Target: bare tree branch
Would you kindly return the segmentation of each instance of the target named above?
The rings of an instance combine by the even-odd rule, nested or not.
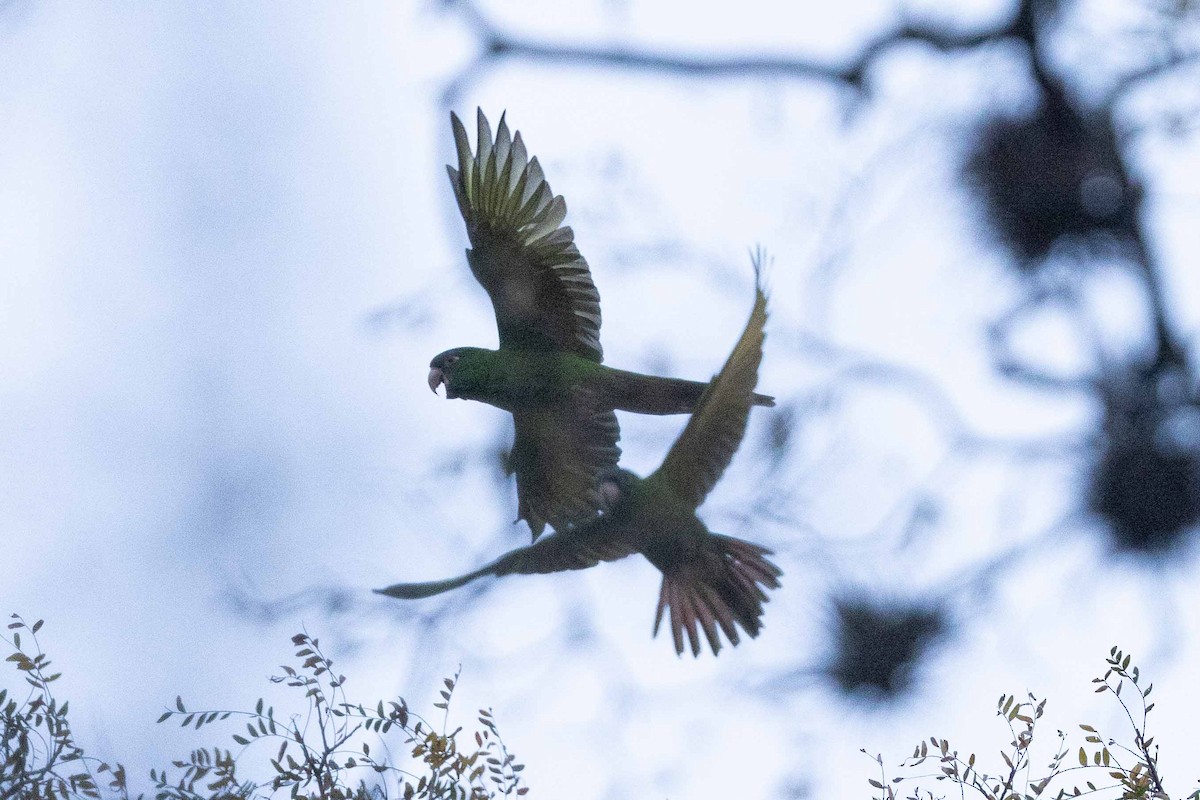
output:
[[[924,44],[942,53],[971,49],[1012,36],[1032,42],[1033,1],[1024,0],[1012,20],[981,31],[962,32],[924,21],[909,20],[867,42],[856,55],[841,64],[800,57],[745,55],[717,55],[695,56],[620,45],[610,46],[573,45],[539,40],[506,31],[484,14],[473,0],[450,0],[445,4],[460,13],[480,43],[479,55],[446,89],[443,99],[450,104],[476,76],[493,62],[513,58],[545,63],[628,69],[700,77],[777,77],[818,80],[842,85],[860,92],[867,91],[867,75],[873,62],[895,46],[912,43]]]

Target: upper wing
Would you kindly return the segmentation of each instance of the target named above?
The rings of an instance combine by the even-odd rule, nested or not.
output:
[[[536,540],[548,523],[559,532],[595,518],[605,503],[601,493],[601,480],[615,472],[620,453],[617,443],[621,434],[615,413],[611,411],[592,412],[568,403],[565,407],[513,412],[516,435],[509,468],[516,474],[518,497],[518,518],[527,520]]]
[[[487,119],[479,109],[477,151],[472,155],[465,127],[456,115],[451,115],[458,154],[458,169],[446,166],[473,247],[466,252],[473,274],[489,294],[495,311],[501,348],[567,351],[597,362],[601,361],[599,297],[586,262],[575,246],[571,227],[560,227],[567,210],[562,196],[554,196],[535,157],[529,160],[519,132],[512,138],[502,115],[494,142]]]
[[[761,284],[764,253],[759,249],[753,254],[756,278],[756,291],[754,307],[742,335],[722,369],[712,380],[699,401],[683,432],[673,445],[662,465],[649,479],[664,482],[680,498],[698,508],[729,464],[744,435],[762,354],[767,300]]]

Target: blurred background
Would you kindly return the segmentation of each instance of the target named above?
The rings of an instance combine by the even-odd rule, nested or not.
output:
[[[226,736],[152,724],[178,693],[194,708],[250,708],[260,694],[284,702],[265,678],[291,657],[291,634],[318,635],[360,700],[402,694],[421,709],[461,663],[454,708],[464,725],[490,706],[536,797],[869,797],[876,768],[860,747],[894,765],[931,733],[983,754],[1009,741],[993,714],[1000,692],[1048,696],[1045,761],[1054,753],[1054,728],[1124,728],[1119,707],[1091,693],[1111,645],[1120,644],[1155,682],[1162,771],[1181,793],[1191,791],[1200,598],[1195,577],[1200,506],[1200,387],[1193,350],[1200,309],[1200,7],[1189,0],[1070,0],[695,4],[668,0],[444,0],[343,4],[56,4],[9,0],[0,13],[0,611],[48,620],[41,634],[89,754],[124,761],[135,785],[153,767]],[[491,307],[463,260],[466,237],[442,166],[454,159],[448,112],[472,119],[477,106],[520,131],[560,194],[603,301],[606,362],[625,368],[702,379],[718,370],[747,318],[754,284],[746,249],[760,242],[773,253],[772,312],[759,386],[780,404],[754,413],[739,455],[700,513],[712,529],[770,545],[785,573],[760,637],[714,657],[676,658],[669,637],[649,638],[660,577],[641,558],[558,576],[504,579],[413,604],[373,596],[371,587],[457,575],[529,540],[501,465],[512,434],[505,412],[428,393],[428,359],[453,345],[495,346]],[[622,415],[623,464],[643,474],[656,468],[685,420]]]

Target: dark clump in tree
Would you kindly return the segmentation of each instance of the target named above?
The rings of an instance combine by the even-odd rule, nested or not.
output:
[[[965,167],[966,183],[980,199],[985,218],[995,234],[1018,258],[1018,267],[1031,272],[1061,240],[1084,246],[1110,241],[1127,242],[1136,238],[1140,191],[1125,171],[1117,146],[1117,138],[1107,115],[1085,116],[1074,109],[1058,91],[1046,92],[1036,110],[1024,116],[996,116],[987,121],[979,128]]]
[[[932,646],[948,632],[949,624],[943,611],[934,606],[903,601],[884,602],[860,596],[833,599],[833,655],[824,670],[839,690],[846,694],[893,698],[911,689],[915,671]]]
[[[1106,522],[1114,546],[1120,551],[1150,555],[1167,553],[1175,549],[1200,522],[1200,402],[1187,390],[1186,377],[1170,372],[1165,380],[1155,369],[1134,370],[1106,392],[1105,442],[1091,472],[1090,508]]]

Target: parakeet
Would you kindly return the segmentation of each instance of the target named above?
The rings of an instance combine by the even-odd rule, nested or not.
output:
[[[394,585],[377,592],[393,597],[413,600],[441,593],[485,576],[549,573],[581,569],[641,552],[663,575],[654,628],[655,635],[668,609],[675,648],[682,655],[685,635],[693,655],[700,655],[701,632],[715,655],[722,647],[719,631],[735,646],[739,640],[738,627],[753,638],[760,632],[765,590],[778,588],[781,570],[767,558],[771,551],[754,543],[710,532],[695,513],[728,465],[745,432],[764,341],[766,296],[757,281],[754,307],[743,334],[719,374],[708,385],[687,424],[660,467],[645,480],[622,468],[601,483],[601,493],[610,496],[608,510],[588,523],[551,534],[528,546],[515,549],[480,569],[446,581]],[[760,274],[761,255],[756,261],[756,274]]]
[[[587,264],[574,244],[572,228],[562,225],[567,210],[562,196],[554,196],[535,157],[529,159],[519,132],[512,137],[502,115],[494,137],[481,109],[477,115],[477,149],[473,154],[464,125],[452,112],[451,121],[458,154],[458,168],[446,166],[472,246],[465,252],[473,274],[491,298],[499,334],[499,350],[465,347],[445,351],[433,358],[428,379],[431,390],[445,384],[447,397],[478,400],[512,412],[516,436],[510,462],[518,487],[518,519],[526,519],[536,540],[547,522],[558,531],[589,521],[605,508],[599,486],[617,469],[619,428],[613,409],[652,414],[688,413],[694,409],[708,384],[612,369],[602,365],[600,300]],[[754,394],[752,403],[773,406],[772,397]]]

